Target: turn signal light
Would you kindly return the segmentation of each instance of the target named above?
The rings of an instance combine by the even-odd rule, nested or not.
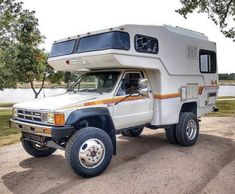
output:
[[[64,125],[65,121],[64,114],[62,113],[55,113],[54,116],[54,124],[57,125]]]
[[[43,133],[47,134],[51,134],[51,129],[49,128],[44,128],[43,131]]]

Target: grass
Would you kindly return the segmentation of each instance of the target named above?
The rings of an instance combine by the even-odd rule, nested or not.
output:
[[[231,85],[235,84],[235,80],[219,80],[219,84],[222,85]]]
[[[222,97],[218,97],[218,99],[234,99],[235,101],[235,96],[220,96]]]
[[[20,134],[19,130],[15,129],[9,127],[8,122],[12,115],[12,111],[10,110],[0,110],[0,146],[7,145],[21,141],[20,140]]]
[[[0,107],[11,107],[16,103],[0,103]]]
[[[13,134],[6,136],[4,136],[0,137],[0,147],[3,146],[4,146],[17,143],[21,141],[20,140],[21,134],[19,133],[15,134]]]
[[[221,100],[217,101],[216,106],[217,108],[218,106],[219,110],[218,112],[213,112],[208,114],[207,116],[212,117],[235,117],[235,99],[233,100]]]

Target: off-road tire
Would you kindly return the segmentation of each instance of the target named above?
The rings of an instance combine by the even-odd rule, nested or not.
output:
[[[199,122],[197,117],[194,113],[190,112],[185,112],[180,114],[179,122],[176,126],[176,138],[179,145],[186,146],[191,146],[195,144],[198,138],[199,134]],[[195,127],[195,133],[192,135],[191,140],[187,135],[187,125],[188,125],[191,120],[194,123]]]
[[[113,152],[113,144],[111,139],[109,135],[104,131],[98,128],[92,127],[85,127],[74,133],[67,143],[65,151],[65,158],[66,158],[69,165],[74,172],[78,175],[87,178],[96,176],[102,173],[109,165],[111,161]],[[79,151],[84,142],[88,140],[95,138],[99,140],[103,143],[103,144],[105,148],[105,152],[104,157],[102,161],[99,165],[92,169],[84,167],[81,163],[79,159]]]
[[[165,128],[165,132],[168,142],[172,144],[178,144],[176,137],[176,125],[171,125],[167,128]]]
[[[123,136],[136,137],[140,136],[143,131],[144,127],[138,127],[140,128],[136,128],[129,130],[124,130],[121,132]]]
[[[47,146],[43,146],[39,147],[41,145],[37,145],[36,143],[22,139],[22,145],[25,151],[32,156],[37,157],[45,157],[49,156],[54,153],[57,149],[56,148],[52,148]]]

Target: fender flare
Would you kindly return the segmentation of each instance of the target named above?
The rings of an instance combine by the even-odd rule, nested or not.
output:
[[[72,112],[71,112],[66,121],[65,125],[67,125],[74,126],[75,130],[79,130],[78,126],[77,126],[80,121],[85,120],[90,118],[95,117],[100,119],[102,123],[97,124],[98,126],[98,128],[100,128],[106,132],[110,137],[112,141],[113,145],[113,154],[116,155],[116,137],[115,132],[116,130],[111,116],[109,110],[105,107],[92,107],[90,108],[85,108],[76,110]],[[96,125],[93,125],[93,127],[97,127]],[[102,125],[102,127],[99,126],[100,125]]]

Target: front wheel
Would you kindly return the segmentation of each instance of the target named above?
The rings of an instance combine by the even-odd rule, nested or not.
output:
[[[69,140],[66,146],[65,156],[67,160],[69,165],[73,170],[77,174],[83,177],[91,177],[96,176],[100,174],[107,168],[111,161],[113,152],[113,144],[108,134],[104,131],[98,128],[92,127],[85,127],[74,134]]]
[[[56,148],[52,148],[44,145],[40,145],[33,142],[22,139],[22,145],[25,151],[32,156],[37,157],[46,157],[52,154],[56,151]]]
[[[176,138],[179,145],[186,146],[191,146],[195,144],[198,138],[199,134],[199,122],[197,116],[193,113],[189,112],[185,112],[180,115],[179,122],[176,126]]]

